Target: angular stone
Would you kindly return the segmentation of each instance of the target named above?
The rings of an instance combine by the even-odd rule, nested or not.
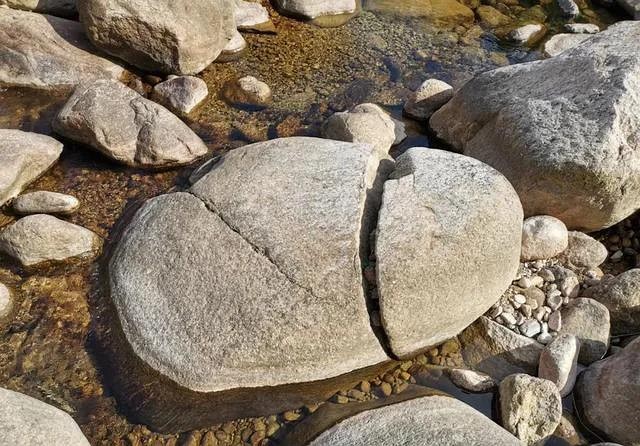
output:
[[[640,339],[636,339],[620,352],[594,364],[581,374],[576,389],[578,394],[577,401],[581,419],[598,432],[602,433],[609,439],[624,445],[635,446],[640,446],[640,424],[636,421],[640,420],[640,375],[638,371],[640,367]]]
[[[235,30],[234,9],[232,0],[193,0],[187,3],[168,0],[155,0],[152,4],[144,0],[78,0],[78,9],[88,37],[96,47],[129,63],[144,70],[183,75],[199,73],[216,59],[231,38]]]
[[[603,281],[599,284],[586,290],[584,294],[587,297],[591,297],[607,307],[610,313],[612,334],[621,335],[640,332],[640,269],[631,269],[610,280]]]
[[[43,14],[48,14],[65,17],[71,17],[77,14],[76,5],[76,0],[0,0],[0,6],[5,5],[15,9],[37,12]]]
[[[538,377],[546,379],[554,383],[558,388],[562,397],[569,395],[573,389],[577,376],[577,366],[578,356],[580,349],[580,341],[574,335],[568,334],[563,334],[554,339],[551,343],[547,345],[541,353],[538,372]]]
[[[24,445],[73,446],[89,446],[89,443],[76,423],[68,414],[50,405],[25,395],[5,389],[0,388],[0,431],[2,435],[2,443],[8,445]]]
[[[237,29],[241,30],[263,32],[270,32],[275,31],[275,27],[271,21],[269,15],[268,10],[258,2],[242,0],[234,0],[235,6],[234,16]]]
[[[201,139],[179,119],[162,106],[146,99],[133,90],[118,82],[104,80],[100,80],[89,85],[85,85],[77,89],[55,119],[53,126],[55,131],[75,141],[88,145],[112,159],[127,165],[141,167],[169,166],[187,164],[208,152],[207,147]]]
[[[461,445],[496,446],[520,445],[516,438],[479,412],[467,405],[449,396],[434,395],[410,400],[362,412],[333,425],[311,442],[308,446],[360,446],[383,445],[421,446]]]
[[[570,301],[568,305],[564,306],[561,311],[562,319],[562,327],[559,333],[566,333],[575,335],[580,341],[581,345],[579,357],[579,362],[586,365],[590,364],[600,359],[606,354],[609,345],[610,327],[610,319],[609,312],[605,306],[595,300],[587,298],[578,298]]]
[[[560,54],[581,44],[592,36],[585,34],[572,34],[556,34],[547,41],[544,46],[544,53],[549,57],[554,57]]]
[[[404,107],[404,112],[409,116],[418,119],[429,119],[431,115],[449,101],[453,97],[454,93],[453,88],[447,83],[437,79],[428,79],[422,83],[418,89],[412,93]]]
[[[23,266],[31,266],[50,261],[58,262],[73,258],[88,259],[94,258],[99,252],[101,247],[101,240],[96,234],[89,230],[48,215],[38,214],[25,217],[4,228],[0,232],[0,252],[19,260]]]
[[[544,346],[532,339],[517,334],[509,329],[483,316],[458,336],[462,346],[462,356],[467,365],[487,374],[498,381],[503,379],[507,376],[516,373],[527,373],[533,375],[537,373],[539,358]]]
[[[153,425],[163,428],[205,426],[217,420],[278,412],[311,402],[318,394],[308,382],[326,380],[388,360],[370,326],[362,284],[361,261],[374,217],[367,201],[368,190],[374,187],[379,161],[371,146],[309,138],[284,138],[243,147],[224,156],[186,193],[174,193],[150,200],[139,210],[121,239],[110,261],[110,290],[126,339],[138,356],[153,369],[182,387],[177,396],[193,390],[200,403],[185,406],[179,413],[165,409],[165,396],[155,394],[153,401],[146,401],[143,413]],[[280,392],[278,397],[236,397],[239,388],[249,389],[258,396],[272,389]],[[198,407],[211,407],[215,399],[225,408],[204,413]],[[309,396],[291,398],[299,383]]]
[[[277,0],[278,7],[290,14],[303,17],[307,19],[315,19],[322,16],[332,16],[348,14],[352,14],[356,12],[358,8],[358,4],[357,0]]]
[[[7,87],[27,87],[39,89],[69,91],[80,83],[102,78],[118,79],[124,75],[124,69],[108,60],[94,54],[94,50],[84,34],[82,27],[78,22],[35,13],[4,8],[0,8],[0,53],[4,55],[0,59],[0,85]]]
[[[323,125],[323,135],[325,138],[343,141],[365,143],[372,144],[379,153],[381,157],[387,156],[391,147],[394,143],[396,139],[396,125],[389,115],[383,110],[375,104],[362,104],[355,107],[352,111],[335,113]]]
[[[494,379],[488,375],[471,370],[463,369],[451,369],[448,373],[451,380],[455,385],[465,390],[472,392],[488,392],[495,388],[497,385]]]
[[[519,265],[522,213],[517,195],[503,176],[477,160],[435,149],[411,148],[397,159],[395,171],[385,184],[378,224],[376,241],[377,281],[382,324],[394,354],[403,359],[455,336],[490,308],[510,285]]]
[[[591,269],[600,266],[606,259],[608,255],[608,249],[600,242],[586,234],[576,231],[570,231],[568,235],[568,245],[566,250],[562,253],[560,257],[563,262],[567,262],[575,267]]]
[[[19,194],[26,186],[38,178],[58,160],[63,148],[63,144],[50,137],[39,134],[10,129],[0,129],[0,206]]]
[[[236,30],[233,34],[231,39],[224,48],[216,60],[218,62],[226,62],[233,61],[239,59],[242,54],[248,45],[246,41],[240,32]]]
[[[556,386],[551,382],[545,379],[536,378],[525,374],[514,374],[504,379],[499,386],[500,402],[500,410],[503,427],[515,435],[526,445],[532,445],[541,444],[553,434],[560,422],[562,415],[562,403],[560,394]]]
[[[640,82],[640,55],[635,47],[640,38],[640,22],[621,22],[591,37],[588,42],[551,59],[514,65],[483,73],[463,86],[450,101],[432,116],[429,124],[437,136],[465,153],[489,164],[505,175],[519,193],[526,215],[552,215],[563,221],[569,228],[591,231],[610,226],[625,218],[639,208],[640,182],[634,180],[640,176],[640,150],[636,150],[639,143],[640,120],[637,115],[640,99],[632,86]],[[565,76],[568,72],[575,74],[569,82]],[[593,91],[602,92],[594,96]]]
[[[152,99],[178,115],[183,116],[187,115],[198,107],[207,97],[209,93],[207,85],[202,79],[191,76],[180,76],[171,78],[154,86],[152,95]]]
[[[544,33],[545,29],[543,25],[539,24],[528,24],[515,29],[509,33],[509,39],[513,41],[521,44],[525,44],[531,41],[540,39]]]
[[[527,261],[549,259],[554,257],[563,252],[568,247],[568,232],[564,223],[560,220],[554,217],[548,216],[534,216],[526,219],[523,225],[522,246],[521,261]]]
[[[13,201],[12,206],[15,212],[22,215],[37,214],[53,214],[70,215],[76,211],[80,204],[77,198],[69,195],[54,192],[44,191],[39,191],[21,195]]]

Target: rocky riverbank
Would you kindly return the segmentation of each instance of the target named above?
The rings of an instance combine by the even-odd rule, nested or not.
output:
[[[276,1],[273,6],[239,0],[197,1],[188,10],[173,2],[79,0],[75,2],[0,2],[0,15],[0,219],[0,392],[7,411],[0,413],[0,432],[13,444],[225,445],[456,444],[592,444],[606,440],[639,445],[637,394],[638,270],[636,146],[639,140],[637,22],[612,23],[636,10],[632,0],[606,5],[570,1],[527,3],[433,1]]]

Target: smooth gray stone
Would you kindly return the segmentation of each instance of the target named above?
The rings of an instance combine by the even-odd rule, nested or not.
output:
[[[385,183],[377,229],[376,248],[378,292],[382,323],[393,353],[400,358],[407,358],[455,336],[490,308],[510,285],[519,265],[523,215],[517,194],[501,174],[475,159],[435,149],[411,148],[397,159],[395,171]]]
[[[66,413],[50,405],[25,395],[5,389],[0,388],[0,437],[0,444],[5,445],[54,446],[89,446],[89,443],[74,420]]]
[[[0,129],[0,206],[18,195],[24,188],[43,174],[57,161],[62,152],[63,144],[48,136],[39,134],[9,129]]]

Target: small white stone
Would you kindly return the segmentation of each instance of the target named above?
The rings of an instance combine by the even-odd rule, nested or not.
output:
[[[563,252],[568,247],[568,232],[564,223],[555,217],[542,215],[527,218],[523,224],[522,248],[521,257],[521,261],[532,261],[552,258]]]
[[[521,313],[527,318],[531,318],[532,317],[532,313],[533,311],[530,305],[526,304],[523,304],[520,309]]]
[[[561,292],[563,296],[565,296],[573,298],[578,297],[580,290],[580,284],[576,276],[568,276],[561,282],[560,287]]]
[[[500,317],[505,324],[510,325],[515,325],[516,323],[516,319],[514,315],[510,313],[504,312],[500,315]]]
[[[555,277],[552,271],[546,268],[544,268],[539,271],[538,275],[542,278],[544,282],[553,282],[555,281]]]
[[[509,39],[517,43],[524,44],[528,42],[533,38],[537,36],[541,35],[544,28],[541,24],[528,24],[515,29],[509,33]]]
[[[489,376],[472,370],[462,369],[449,369],[449,377],[456,386],[471,392],[486,392],[496,387],[496,382]]]
[[[517,294],[513,296],[513,301],[518,303],[521,304],[525,304],[526,302],[526,298],[524,295],[520,294]]]
[[[569,24],[565,24],[565,28],[568,32],[576,34],[594,34],[600,32],[600,28],[597,25],[588,23],[573,23]]]
[[[537,336],[541,331],[541,327],[540,322],[534,319],[529,319],[520,326],[520,330],[523,335],[531,338]]]
[[[539,321],[543,321],[542,320],[545,314],[544,307],[538,307],[534,312],[534,318]]]
[[[537,336],[536,340],[541,343],[547,345],[545,344],[549,344],[554,338],[548,333],[541,333],[541,334]]]
[[[419,119],[428,119],[437,110],[450,100],[454,95],[453,87],[445,82],[435,79],[428,79],[422,83],[418,89],[411,95],[404,107],[404,112],[409,116]]]
[[[12,205],[15,212],[21,215],[40,214],[54,214],[69,215],[75,212],[78,208],[80,203],[76,198],[70,195],[47,191],[38,191],[21,195],[14,200]]]
[[[549,57],[554,57],[569,49],[574,48],[590,37],[588,34],[568,34],[557,34],[547,41],[544,46],[544,53]]]
[[[10,312],[11,306],[11,292],[4,284],[0,283],[0,318],[4,318]]]
[[[490,311],[489,316],[493,319],[495,319],[503,313],[503,309],[501,306],[497,306]]]
[[[528,277],[523,277],[517,282],[518,286],[525,289],[529,288],[533,286],[533,281]]]

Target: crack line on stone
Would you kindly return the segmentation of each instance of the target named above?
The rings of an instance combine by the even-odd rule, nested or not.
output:
[[[257,253],[275,267],[278,272],[285,277],[288,282],[304,291],[308,293],[313,297],[319,300],[322,299],[314,293],[312,289],[299,283],[283,270],[268,253],[268,249],[262,248],[256,245],[250,240],[245,237],[235,226],[231,224],[219,210],[211,203],[203,199],[191,191],[187,191],[185,192],[201,201],[204,205],[206,209],[215,215],[232,231],[240,237]]]

